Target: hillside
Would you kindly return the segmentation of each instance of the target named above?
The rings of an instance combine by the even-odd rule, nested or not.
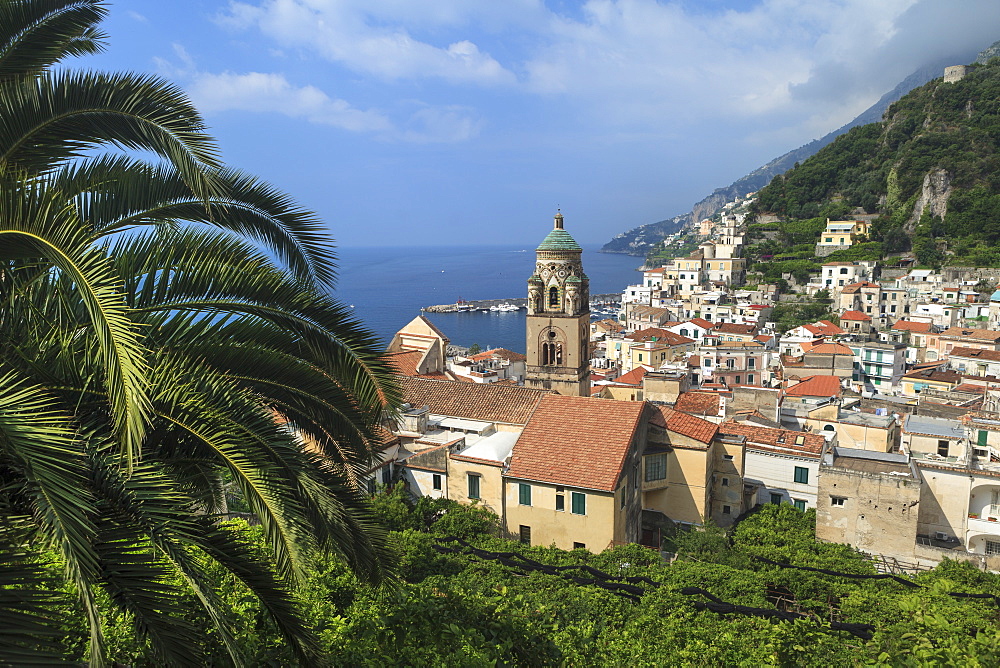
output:
[[[873,239],[866,246],[866,254],[877,258],[912,249],[921,265],[938,266],[942,264],[986,266],[1000,266],[1000,255],[993,247],[1000,235],[1000,58],[970,66],[964,79],[950,84],[938,78],[910,92],[888,108],[882,121],[852,129],[803,163],[775,179],[759,192],[755,212],[776,214],[787,220],[804,220],[844,215],[856,206],[881,215],[873,227]],[[751,238],[764,239],[761,226],[753,226]],[[812,237],[797,240],[801,244],[816,242],[821,226]]]
[[[852,128],[879,121],[888,106],[910,91],[938,77],[947,65],[972,61],[976,56],[973,52],[939,60],[922,67],[907,77],[870,107],[848,123],[822,137],[779,156],[725,187],[718,188],[694,205],[689,212],[656,222],[640,226],[619,234],[601,248],[602,252],[621,253],[644,256],[665,236],[717,213],[725,203],[743,197],[764,187],[777,175],[782,173],[810,157]],[[990,49],[1000,51],[1000,42],[978,55],[982,58],[992,53]]]

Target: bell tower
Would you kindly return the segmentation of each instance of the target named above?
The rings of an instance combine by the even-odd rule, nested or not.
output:
[[[590,378],[589,343],[590,313],[589,280],[583,271],[581,258],[582,249],[564,228],[563,214],[557,213],[554,219],[554,228],[536,249],[536,270],[528,280],[528,312],[526,320],[527,352],[526,386],[554,390],[565,396],[590,396]]]

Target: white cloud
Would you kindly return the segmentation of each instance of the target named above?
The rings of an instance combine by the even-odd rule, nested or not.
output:
[[[259,5],[231,1],[227,12],[218,18],[221,23],[237,29],[256,28],[285,48],[305,48],[356,71],[390,80],[436,78],[453,83],[510,84],[515,82],[514,75],[488,54],[482,52],[476,44],[466,39],[436,45],[414,38],[397,16],[391,23],[379,20],[384,14],[392,14],[394,8],[405,17],[414,13],[403,11],[405,3],[373,4],[312,0],[267,0]],[[450,2],[442,7],[456,9],[451,12],[432,9],[439,3],[409,3],[429,7],[435,16],[426,17],[429,23],[458,21],[460,16],[467,14]]]
[[[244,111],[277,113],[294,118],[303,118],[312,123],[327,125],[354,132],[390,131],[393,125],[384,115],[376,111],[356,109],[344,100],[332,98],[314,86],[292,86],[283,75],[251,72],[243,74],[225,72],[220,74],[199,73],[194,76],[188,90],[198,108],[208,113],[237,110]]]
[[[423,107],[412,114],[400,136],[402,140],[417,143],[453,143],[462,142],[478,136],[484,122],[477,117],[473,110],[459,106],[447,107]]]

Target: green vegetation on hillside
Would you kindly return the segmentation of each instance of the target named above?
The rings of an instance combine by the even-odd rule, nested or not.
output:
[[[882,214],[873,226],[873,245],[836,259],[870,259],[912,249],[921,264],[935,266],[942,264],[1000,266],[1000,254],[992,250],[1000,237],[1000,58],[983,65],[970,67],[964,80],[945,84],[940,78],[914,90],[889,107],[882,122],[854,128],[809,159],[777,178],[759,192],[754,211],[778,214],[790,222],[842,217],[828,208],[835,204],[845,213],[855,207]],[[914,209],[927,175],[942,173],[951,189],[944,218]],[[751,241],[762,239],[758,232],[751,230]]]

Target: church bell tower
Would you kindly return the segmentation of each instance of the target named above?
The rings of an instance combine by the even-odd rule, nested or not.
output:
[[[534,274],[528,279],[527,364],[525,386],[555,390],[565,396],[590,396],[590,376],[589,347],[590,312],[589,280],[583,272],[581,257],[582,249],[564,228],[562,213],[557,213],[554,219],[554,228],[536,249],[536,265]]]

